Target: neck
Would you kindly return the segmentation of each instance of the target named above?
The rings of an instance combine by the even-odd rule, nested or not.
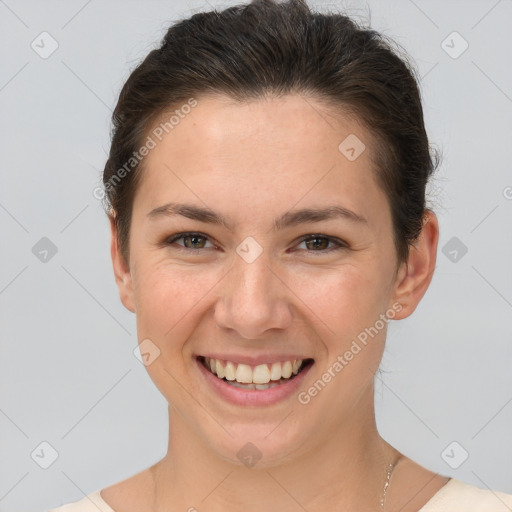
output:
[[[350,417],[331,431],[314,436],[307,446],[302,446],[275,462],[249,467],[232,462],[219,456],[186,422],[180,413],[169,407],[169,447],[167,455],[154,467],[154,512],[174,510],[196,510],[207,509],[212,512],[279,510],[283,512],[291,512],[302,508],[308,510],[357,510],[361,512],[379,510],[386,481],[388,466],[397,459],[398,452],[380,437],[376,428],[373,404],[373,389],[361,398]]]

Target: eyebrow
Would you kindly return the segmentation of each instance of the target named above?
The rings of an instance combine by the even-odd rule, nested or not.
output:
[[[337,205],[320,208],[309,208],[291,211],[274,220],[273,228],[274,232],[287,227],[295,226],[304,223],[314,223],[337,218],[341,218],[359,224],[368,224],[367,219],[351,210]],[[189,204],[172,203],[169,203],[151,210],[147,215],[150,219],[181,216],[194,220],[215,225],[221,225],[230,231],[233,231],[234,227],[225,217],[209,209]]]

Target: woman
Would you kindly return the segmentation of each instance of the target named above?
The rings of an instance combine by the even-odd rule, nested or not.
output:
[[[111,254],[122,304],[136,315],[142,360],[155,384],[169,403],[169,443],[167,455],[157,464],[128,479],[54,510],[62,512],[202,511],[348,511],[495,512],[512,509],[512,495],[484,490],[426,469],[404,455],[380,437],[375,424],[374,380],[384,349],[388,322],[411,316],[429,286],[435,266],[439,229],[435,214],[425,206],[425,187],[436,166],[429,149],[417,83],[409,66],[380,34],[360,28],[347,16],[313,14],[304,1],[257,0],[248,5],[195,15],[170,27],[160,48],[150,52],[124,85],[115,110],[112,145],[103,176],[112,235]]]

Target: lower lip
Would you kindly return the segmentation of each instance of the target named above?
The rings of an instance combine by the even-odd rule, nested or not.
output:
[[[314,363],[310,363],[292,379],[287,382],[265,390],[246,390],[232,386],[225,381],[212,374],[204,365],[200,359],[196,358],[196,362],[202,375],[204,376],[207,382],[213,389],[218,394],[227,401],[237,405],[252,406],[268,406],[286,399],[296,392]]]

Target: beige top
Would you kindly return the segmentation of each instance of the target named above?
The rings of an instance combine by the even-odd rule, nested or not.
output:
[[[452,478],[417,512],[512,512],[512,495],[501,492],[482,489]],[[101,497],[100,490],[96,490],[78,501],[63,505],[57,508],[51,509],[45,512],[115,512]]]

